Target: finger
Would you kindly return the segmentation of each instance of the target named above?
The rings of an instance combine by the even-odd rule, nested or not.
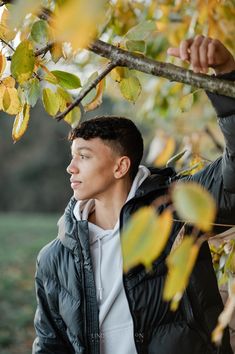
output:
[[[167,54],[169,55],[176,56],[174,57],[179,57],[180,55],[180,53],[179,48],[175,48],[171,47],[169,49],[168,47]]]
[[[208,48],[208,65],[212,67],[213,67],[217,64],[216,59],[216,51],[218,47],[218,41],[216,40],[212,40],[209,45]]]
[[[201,44],[204,38],[204,37],[199,35],[197,36],[196,36],[190,48],[190,61],[192,65],[193,69],[194,72],[197,73],[201,71],[200,61],[199,50]]]
[[[201,70],[203,73],[207,73],[208,71],[208,65],[209,67],[208,60],[208,56],[209,44],[211,41],[211,39],[209,38],[204,38],[201,43],[200,47],[199,48],[199,61],[201,69]]]
[[[190,60],[190,52],[189,54],[191,44],[193,43],[193,39],[187,39],[189,40],[185,40],[181,41],[180,46],[180,58],[183,60]]]

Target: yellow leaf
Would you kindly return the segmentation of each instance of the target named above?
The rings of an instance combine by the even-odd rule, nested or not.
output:
[[[73,129],[77,127],[79,123],[81,116],[81,112],[79,107],[76,107],[71,110],[73,111],[71,111],[65,116],[64,121],[66,121]]]
[[[3,110],[6,111],[7,111],[8,107],[9,108],[11,102],[11,98],[8,90],[7,87],[4,92],[3,98],[2,101]]]
[[[18,95],[18,93],[15,87],[15,79],[10,76],[3,79],[1,84],[0,87],[0,109],[3,109],[6,113],[14,115],[16,115],[19,111],[21,107],[20,101]]]
[[[224,330],[229,324],[232,318],[233,312],[234,314],[235,304],[235,280],[233,280],[231,285],[230,288],[230,294],[228,299],[223,310],[219,316],[218,321],[218,323],[216,327],[212,333],[212,341],[216,343],[216,344],[220,344],[223,336],[223,332]]]
[[[25,40],[28,40],[29,38],[32,27],[32,25],[31,20],[28,24],[24,24],[24,25],[25,26],[21,27],[20,32],[20,40],[21,42]]]
[[[18,45],[12,57],[11,64],[11,72],[13,76],[19,83],[23,83],[26,81],[32,76],[35,64],[35,56],[33,50],[32,44],[29,40],[25,40]]]
[[[145,259],[144,263],[147,268],[151,267],[151,264],[153,260],[154,260],[160,255],[164,248],[168,240],[172,227],[173,221],[172,214],[170,210],[166,209],[162,214],[156,217],[155,224],[152,230],[152,241],[150,246],[149,244],[148,252],[146,252],[147,256]],[[151,237],[149,234],[149,238]],[[155,240],[154,242],[154,238],[155,236]]]
[[[94,99],[89,103],[85,106],[84,105],[84,110],[86,111],[90,111],[96,109],[102,102],[102,97],[105,85],[105,78],[98,83],[96,90],[96,95]]]
[[[16,35],[16,31],[9,28],[9,11],[6,9],[4,9],[4,10],[1,17],[0,28],[0,38],[1,38],[8,42],[14,39]]]
[[[97,27],[102,21],[104,17],[105,9],[105,1],[103,0],[90,1],[80,0],[74,1],[68,0],[65,5],[61,6],[60,11],[56,12],[51,20],[51,24],[53,28],[53,35],[56,42],[70,42],[74,50],[87,47],[89,43],[93,40],[97,33]]]
[[[172,305],[171,309],[176,311],[178,304],[187,285],[198,254],[199,249],[198,245],[194,243],[195,239],[191,236],[185,236],[181,244],[173,250],[167,258],[166,262],[168,267],[168,272],[164,288],[163,295],[163,299],[167,301],[172,301]]]
[[[40,11],[42,6],[41,1],[42,0],[26,0],[28,1],[22,0],[16,0],[11,8],[9,20],[9,28],[12,29],[17,28],[21,25],[25,18],[27,14],[38,14]]]
[[[59,100],[58,95],[48,88],[45,88],[43,91],[43,102],[45,109],[46,110],[48,114],[53,116],[58,112],[59,108],[59,104],[60,104]]]
[[[177,212],[182,219],[186,221],[190,222],[194,224],[203,231],[207,231],[211,230],[215,217],[216,213],[216,205],[214,200],[210,193],[197,183],[193,182],[181,183],[179,182],[174,186],[172,196],[173,201]]]
[[[20,139],[27,129],[29,121],[30,116],[29,111],[30,113],[30,106],[27,104],[25,104],[22,109],[20,113],[18,113],[15,119],[13,127],[12,135],[14,142],[18,141]]]
[[[156,158],[154,162],[154,166],[158,167],[162,167],[165,166],[168,161],[172,156],[174,153],[176,145],[174,138],[170,137],[166,137],[163,142],[162,150],[161,151]]]
[[[72,101],[72,97],[71,96],[67,91],[60,87],[58,87],[57,90],[57,95],[59,103],[59,109],[61,112],[65,111],[65,110]]]
[[[15,83],[16,83],[14,78],[11,76],[7,77],[2,80],[2,82],[5,86],[9,88],[13,88],[15,87]]]
[[[0,54],[0,75],[1,77],[5,69],[6,65],[6,58],[2,53],[1,51]]]
[[[152,207],[144,207],[135,213],[131,218],[121,237],[122,248],[123,252],[123,262],[124,272],[141,262],[145,267],[149,269],[152,263],[161,253],[168,239],[172,226],[172,215],[169,210],[165,210],[161,215],[157,215]]]
[[[3,84],[0,84],[0,110],[4,109],[3,108],[3,98],[6,88]]]
[[[63,53],[62,44],[60,43],[54,43],[50,51],[52,58],[53,62],[57,63],[59,60],[59,59],[63,57]]]
[[[39,61],[37,64],[44,70],[46,74],[44,78],[47,81],[55,85],[59,84],[58,83],[58,80],[55,75],[53,75],[49,69],[41,62]]]
[[[110,74],[112,79],[117,82],[120,82],[125,76],[125,68],[123,67],[117,67],[113,69]]]
[[[8,108],[6,109],[6,113],[11,114],[9,115],[14,115],[18,114],[21,109],[21,104],[19,99],[18,92],[16,88],[11,88],[10,86],[7,90],[9,94],[10,98],[10,104]]]
[[[135,102],[139,96],[141,92],[141,86],[139,81],[137,77],[133,76],[129,76],[128,78],[125,78],[121,80],[120,85],[120,89],[122,94],[124,98],[130,101]]]

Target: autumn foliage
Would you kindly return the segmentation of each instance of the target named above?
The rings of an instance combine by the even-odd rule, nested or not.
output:
[[[77,126],[84,111],[94,110],[101,104],[103,95],[112,93],[111,87],[116,85],[123,99],[134,103],[141,99],[148,101],[148,107],[142,105],[150,116],[167,115],[168,120],[176,116],[176,104],[182,112],[188,111],[198,99],[193,84],[190,86],[183,83],[171,83],[160,77],[154,79],[151,90],[144,84],[148,80],[123,62],[110,60],[111,44],[140,59],[146,58],[178,65],[177,59],[166,58],[166,47],[177,46],[182,39],[191,37],[198,33],[218,38],[234,53],[235,9],[234,0],[220,1],[216,0],[174,1],[135,1],[118,0],[114,1],[96,0],[92,1],[78,0],[17,0],[0,2],[2,10],[0,25],[0,38],[2,45],[0,56],[0,109],[14,117],[12,135],[14,142],[22,138],[27,129],[30,119],[30,111],[41,97],[46,112],[54,118],[63,119],[73,127]],[[151,269],[151,263],[162,251],[168,239],[173,221],[173,212],[176,210],[181,219],[194,225],[196,232],[191,235],[186,235],[180,245],[173,250],[166,260],[169,272],[165,286],[164,295],[165,300],[170,301],[173,311],[177,308],[195,263],[202,239],[195,237],[200,230],[204,235],[204,239],[208,239],[215,219],[216,209],[213,199],[205,190],[194,184],[180,184],[172,188],[170,197],[173,204],[159,216],[151,206],[138,211],[134,216],[125,230],[123,236],[124,269],[127,270],[139,262],[143,263],[147,269]],[[229,321],[235,302],[235,284],[231,288],[231,297],[213,336],[214,341],[220,341],[222,331]],[[156,157],[155,165],[162,166],[175,154],[175,139],[165,139],[166,147],[163,155]],[[107,52],[97,54],[97,47],[95,43],[99,39],[108,43]],[[225,271],[229,279],[229,270],[234,264],[234,246],[229,253],[230,260]],[[180,159],[184,153],[172,158],[171,163]],[[68,69],[61,71],[60,65]],[[74,75],[74,65],[77,69]]]

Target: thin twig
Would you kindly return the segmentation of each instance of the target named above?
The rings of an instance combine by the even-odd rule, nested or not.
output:
[[[51,49],[54,43],[48,43],[46,46],[36,51],[35,51],[34,55],[37,56],[39,56],[43,54],[44,55]]]
[[[112,62],[110,62],[104,70],[104,71],[100,73],[96,79],[88,85],[86,89],[82,90],[81,91],[75,101],[71,103],[65,111],[59,114],[55,117],[58,121],[62,120],[73,108],[79,105],[79,104],[82,100],[91,90],[95,88],[100,81],[113,69],[117,66],[116,62],[114,61]]]
[[[6,45],[13,51],[15,51],[15,49],[7,42],[2,38],[0,38],[1,43],[2,42]]]
[[[50,43],[48,44],[44,47],[36,51],[35,50],[35,54],[34,52],[35,57],[39,56],[43,54],[44,55],[51,49],[54,43]],[[10,61],[12,60],[12,56],[10,56],[6,57],[7,60]],[[5,42],[8,46],[10,46],[9,44]],[[14,47],[13,49],[12,47],[11,49],[15,51]],[[1,38],[0,40],[2,40]]]
[[[209,224],[214,226],[229,227],[234,227],[235,225],[235,224],[225,224],[215,223],[211,223]],[[179,222],[192,223],[192,221],[188,220],[182,220],[174,218],[173,221]]]
[[[223,146],[220,144],[212,133],[209,127],[207,126],[206,125],[205,130],[206,134],[210,137],[217,149],[221,152],[223,152]]]

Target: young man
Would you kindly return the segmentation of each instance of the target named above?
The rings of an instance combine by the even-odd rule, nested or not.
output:
[[[166,273],[165,259],[183,223],[179,222],[175,223],[167,246],[162,254],[153,264],[153,271],[148,274],[140,264],[123,276],[120,242],[120,232],[132,213],[144,205],[148,205],[158,197],[167,193],[170,183],[177,179],[171,169],[157,170],[139,166],[143,152],[143,140],[134,123],[128,119],[113,117],[101,117],[83,123],[71,133],[72,147],[72,160],[67,169],[74,194],[59,223],[59,236],[40,251],[37,263],[36,284],[38,306],[35,318],[36,337],[33,347],[34,354],[164,354],[232,354],[227,330],[219,349],[212,345],[210,337],[223,307],[219,293],[207,243],[202,246],[199,257],[179,308],[176,312],[171,312],[168,303],[162,301],[163,286]],[[219,117],[219,124],[225,138],[226,147],[223,155],[198,173],[185,179],[199,182],[213,194],[218,206],[217,222],[231,225],[234,221],[235,209],[235,100],[230,98],[213,94],[208,94],[213,103]],[[216,74],[231,80],[235,79],[235,61],[231,54],[219,41],[201,36],[182,42],[179,48],[169,48],[168,54],[176,56],[191,63],[195,72],[207,72],[209,67],[214,68]],[[159,210],[164,210],[163,204]]]

